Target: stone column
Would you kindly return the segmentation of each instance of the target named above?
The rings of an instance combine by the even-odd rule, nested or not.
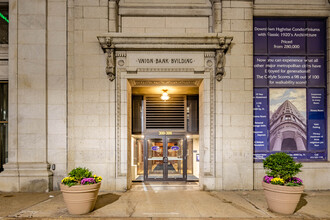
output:
[[[296,147],[297,145],[297,150],[305,151],[306,149],[305,144],[303,140],[301,135],[297,133],[296,133],[295,137]]]
[[[109,0],[109,32],[118,32],[118,0]]]
[[[0,176],[0,191],[34,191],[44,192],[50,190],[52,172],[50,173],[47,155],[47,81],[46,71],[47,63],[46,47],[47,42],[46,38],[47,26],[47,0],[25,0],[23,1],[10,1],[10,48],[10,62],[9,66],[10,70],[9,103],[9,123],[10,127],[9,132],[9,160]]]
[[[214,0],[212,1],[213,5],[212,9],[213,11],[213,30],[215,33],[220,32],[222,32],[221,27],[221,16],[222,12],[221,1],[219,0]]]
[[[283,139],[282,134],[283,133],[278,133],[277,135],[276,133],[276,138],[273,149],[271,150],[274,151],[280,151],[281,149]]]

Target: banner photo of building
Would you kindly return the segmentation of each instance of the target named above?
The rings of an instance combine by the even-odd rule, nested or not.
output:
[[[299,161],[314,161],[327,159],[326,108],[326,98],[324,94],[326,87],[326,41],[326,20],[318,18],[309,19],[297,18],[254,18],[254,69],[255,111],[255,138],[255,160],[259,161],[275,151],[285,151]],[[267,98],[268,102],[263,101],[262,105],[258,104],[262,98]],[[257,107],[262,106],[262,111]],[[261,121],[259,116],[264,116]],[[269,140],[265,134],[269,134]],[[266,114],[270,115],[268,120]],[[259,89],[262,95],[258,94]]]
[[[319,190],[330,189],[330,163],[328,141],[329,134],[328,105],[328,82],[330,71],[330,2],[326,0],[290,0],[284,1],[246,0],[22,0],[0,0],[0,191],[17,192],[44,192],[59,189],[61,179],[72,169],[79,166],[88,168],[103,177],[101,191],[128,191],[134,182],[170,181],[197,182],[201,190],[247,190],[260,189],[264,171],[261,161],[269,155],[278,152],[286,152],[303,165],[301,176],[307,190]]]

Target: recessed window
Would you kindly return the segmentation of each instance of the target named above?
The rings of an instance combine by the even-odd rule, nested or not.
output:
[[[8,4],[6,4],[0,3],[0,44],[8,44],[8,33],[9,21]]]

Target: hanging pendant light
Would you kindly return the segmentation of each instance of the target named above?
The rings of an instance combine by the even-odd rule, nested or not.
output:
[[[171,98],[169,97],[167,91],[169,90],[166,89],[161,90],[163,91],[163,93],[161,97],[161,99],[164,101],[166,101]]]

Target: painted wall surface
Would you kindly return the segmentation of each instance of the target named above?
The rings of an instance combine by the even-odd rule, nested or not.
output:
[[[202,189],[215,190],[248,190],[260,188],[264,172],[260,163],[253,163],[253,62],[253,17],[329,17],[330,4],[324,0],[289,0],[285,1],[251,0],[180,0],[180,7],[171,0],[122,0],[118,2],[114,0],[9,0],[10,9],[8,67],[2,62],[0,70],[1,78],[5,77],[8,70],[9,88],[9,163],[5,164],[4,171],[0,173],[0,191],[45,191],[58,189],[60,180],[68,171],[77,166],[86,166],[103,177],[102,190],[123,191],[130,187],[130,135],[130,85],[128,79],[167,77],[173,78],[198,79],[203,80],[199,87],[202,119],[200,124],[202,139],[200,139],[200,183]],[[162,72],[161,67],[152,73],[152,66],[145,66],[146,72],[139,71],[127,61],[136,55],[136,51],[116,51],[117,78],[115,81],[109,81],[105,72],[106,64],[106,56],[100,46],[97,37],[109,32],[121,32],[127,35],[163,36],[170,35],[196,36],[215,32],[222,36],[232,36],[233,40],[225,56],[224,67],[225,73],[221,82],[216,81],[215,74],[216,57],[214,51],[199,51],[197,66],[176,67],[172,72]],[[305,162],[302,175],[307,189],[329,189],[330,166],[328,157],[326,160],[312,163]],[[330,72],[330,19],[326,19],[326,54],[324,58],[327,65],[325,80]],[[161,42],[156,42],[153,46],[153,53],[166,54],[165,50],[159,51]],[[181,48],[175,48],[174,54],[184,54]],[[325,127],[330,127],[327,119]],[[324,153],[329,154],[329,146]],[[330,93],[324,90],[323,95]],[[134,68],[135,75],[130,72]],[[327,112],[329,105],[325,106]]]

